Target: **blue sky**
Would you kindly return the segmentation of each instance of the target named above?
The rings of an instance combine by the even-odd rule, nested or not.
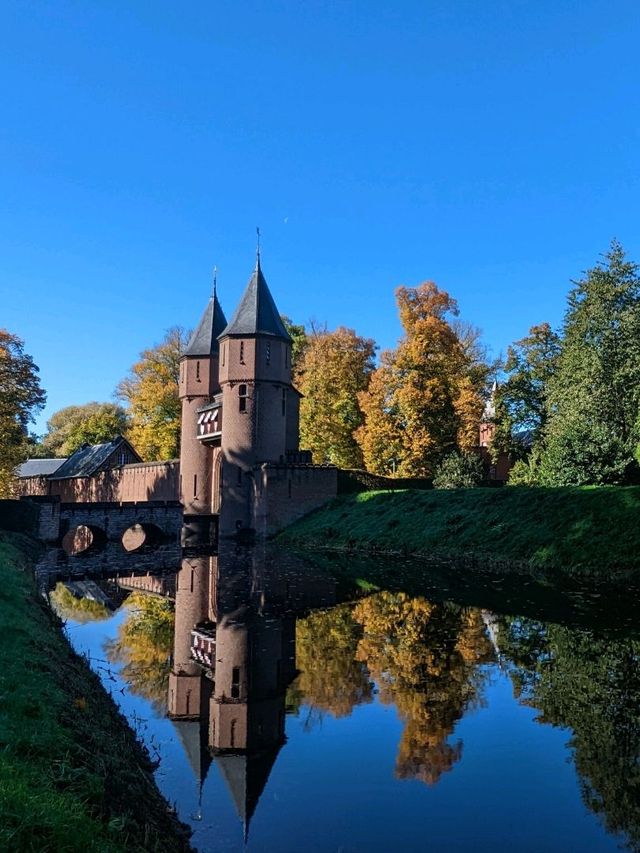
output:
[[[462,316],[480,326],[495,355],[539,321],[560,322],[570,279],[594,263],[615,236],[640,261],[640,50],[640,7],[636,1],[450,0],[339,2],[200,2],[37,2],[6,0],[0,6],[0,324],[21,337],[38,364],[50,399],[43,418],[64,405],[107,399],[142,348],[157,342],[170,325],[193,326],[206,303],[214,263],[223,307],[230,315],[254,264],[255,226],[261,226],[264,270],[280,309],[296,320],[351,326],[387,348],[399,335],[393,288],[432,279],[458,299]]]

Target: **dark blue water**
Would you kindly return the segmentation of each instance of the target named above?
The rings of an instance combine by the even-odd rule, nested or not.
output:
[[[552,621],[544,621],[544,604],[523,593],[522,614],[515,611],[512,591],[505,613],[439,595],[423,581],[365,595],[315,568],[235,555],[226,566],[214,557],[186,559],[178,575],[177,594],[164,598],[137,593],[102,621],[67,620],[67,633],[75,648],[85,652],[133,726],[159,761],[156,778],[163,793],[193,830],[193,844],[200,851],[468,851],[472,850],[585,851],[636,849],[640,833],[638,748],[640,741],[639,642],[628,625],[605,619],[606,601],[573,612],[550,591]],[[415,594],[422,583],[428,595]]]

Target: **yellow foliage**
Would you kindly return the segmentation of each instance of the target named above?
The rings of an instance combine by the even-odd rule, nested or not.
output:
[[[357,336],[354,330],[341,327],[332,332],[312,330],[296,365],[295,383],[302,394],[300,417],[301,446],[312,451],[315,463],[332,463],[342,467],[360,468],[363,463],[362,454],[353,434],[363,421],[357,398],[358,393],[366,388],[373,368],[374,341]]]
[[[368,388],[357,396],[365,423],[355,432],[368,470],[387,475],[410,476],[430,476],[442,456],[457,448],[467,450],[476,445],[488,368],[482,360],[477,331],[448,317],[458,315],[457,303],[444,291],[439,290],[433,282],[426,282],[415,288],[398,288],[396,295],[400,317],[405,333],[395,350],[382,353],[380,366],[371,378]]]
[[[161,343],[141,353],[141,359],[133,365],[128,376],[118,386],[117,395],[128,403],[130,419],[127,437],[145,461],[172,459],[179,455],[181,408],[178,391],[180,357],[187,342],[187,334],[179,326],[169,329]]]

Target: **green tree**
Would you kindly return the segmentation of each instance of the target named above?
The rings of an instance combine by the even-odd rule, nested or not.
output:
[[[481,457],[476,453],[462,453],[454,452],[445,457],[436,470],[433,482],[434,487],[440,489],[470,488],[480,486],[484,478],[484,471]]]
[[[289,317],[285,315],[281,315],[281,319],[284,325],[286,330],[292,338],[292,366],[294,373],[298,365],[307,345],[308,339],[307,333],[304,325],[294,324]]]
[[[517,439],[517,433],[529,432],[529,446],[539,443],[548,418],[548,403],[549,385],[556,370],[561,346],[561,340],[547,322],[530,328],[528,335],[509,346],[504,368],[507,379],[496,389],[494,403],[496,412],[496,428],[492,444],[492,450],[494,457],[501,453],[508,453],[521,459],[525,454],[525,447]]]
[[[295,382],[302,395],[300,415],[301,446],[312,451],[316,463],[330,462],[344,468],[361,468],[363,464],[362,454],[353,432],[361,426],[363,419],[358,403],[358,393],[366,389],[374,364],[375,344],[373,340],[358,336],[354,330],[341,327],[333,331],[312,329],[296,370]]]
[[[638,467],[636,456],[640,436],[640,278],[637,265],[627,259],[621,245],[614,241],[602,260],[575,284],[569,295],[561,349],[556,369],[549,383],[549,418],[545,433],[545,445],[541,460],[541,475],[544,483],[551,485],[622,483],[637,475]]]
[[[181,411],[178,387],[180,358],[188,342],[189,334],[181,327],[173,327],[167,331],[162,341],[153,347],[142,352],[139,361],[133,365],[127,377],[121,381],[117,388],[116,395],[128,403],[129,425],[127,437],[145,461],[152,461],[176,458],[179,454]]]
[[[96,444],[110,441],[119,435],[123,435],[127,431],[128,421],[127,414],[124,408],[114,403],[105,403],[91,402],[86,404],[69,406],[55,412],[47,422],[47,432],[41,440],[38,456],[68,457],[84,444]]]
[[[30,444],[28,434],[28,424],[34,420],[34,414],[45,405],[46,395],[40,384],[38,367],[34,363],[32,357],[24,352],[24,345],[21,339],[4,329],[0,329],[0,497],[9,497],[11,493],[15,468],[28,457]]]
[[[572,729],[569,745],[578,775],[583,800],[588,809],[600,815],[608,832],[624,834],[630,850],[640,850],[640,762],[640,672],[638,665],[640,642],[634,638],[611,636],[589,629],[542,623],[528,619],[504,617],[500,623],[499,640],[502,656],[507,661],[515,692],[521,702],[539,709],[538,723]]]

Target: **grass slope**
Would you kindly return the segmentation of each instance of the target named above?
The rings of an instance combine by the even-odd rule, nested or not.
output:
[[[518,564],[524,567],[556,569],[585,574],[620,576],[640,570],[640,487],[525,488],[508,487],[500,489],[484,489],[383,492],[369,492],[337,498],[325,507],[294,524],[277,537],[280,543],[292,547],[334,548],[458,558],[478,559],[488,564]]]
[[[0,779],[0,849],[15,851],[114,851],[186,851],[191,849],[183,831],[153,783],[151,762],[96,677],[70,647],[45,603],[36,595],[26,554],[33,546],[25,536],[0,533]]]

